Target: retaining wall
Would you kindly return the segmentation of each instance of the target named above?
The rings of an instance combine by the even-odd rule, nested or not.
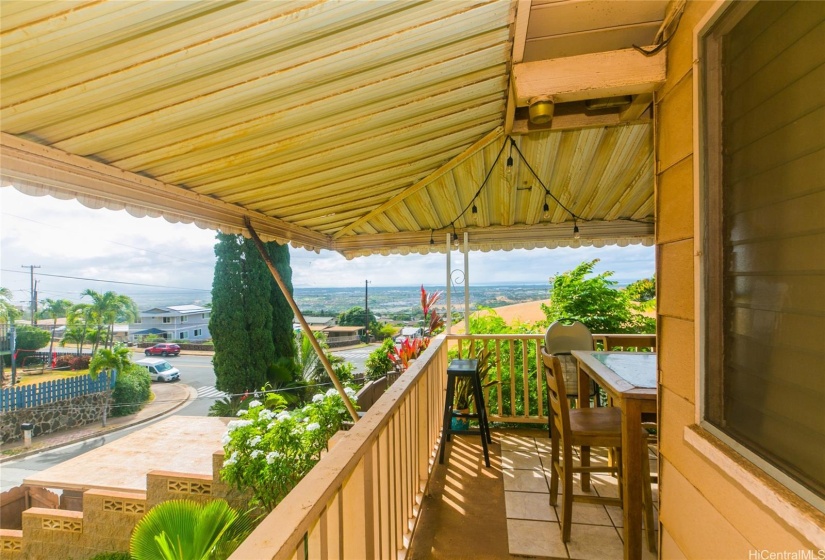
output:
[[[33,436],[51,433],[66,429],[82,426],[102,421],[102,408],[106,398],[106,393],[93,393],[74,398],[56,401],[45,405],[5,412],[0,417],[0,444],[20,439],[24,436],[20,427],[22,423],[30,423],[34,425]]]

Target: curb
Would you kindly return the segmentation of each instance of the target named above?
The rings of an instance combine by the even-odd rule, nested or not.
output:
[[[73,440],[59,443],[48,444],[38,447],[33,447],[29,450],[11,455],[6,455],[0,456],[0,464],[20,459],[39,453],[81,442],[124,429],[143,424],[173,413],[197,397],[197,391],[189,385],[182,384],[179,386],[185,386],[187,395],[186,398],[174,406],[151,416],[125,423],[112,426],[102,427],[95,431],[81,436]]]

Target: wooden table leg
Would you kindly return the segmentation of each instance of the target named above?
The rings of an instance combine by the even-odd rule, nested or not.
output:
[[[623,498],[624,554],[625,560],[637,560],[641,558],[642,532],[642,471],[641,460],[642,456],[641,419],[641,402],[635,399],[622,399],[621,403],[622,415],[622,454],[624,487]]]
[[[589,376],[580,363],[577,368],[578,374],[578,389],[577,408],[590,408],[590,401],[589,397],[591,381]],[[583,446],[580,449],[580,460],[582,466],[589,466],[590,458],[589,447]],[[581,488],[583,492],[590,492],[590,474],[586,472],[580,473],[581,481]]]

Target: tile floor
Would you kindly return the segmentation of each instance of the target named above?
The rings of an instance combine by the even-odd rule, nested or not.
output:
[[[559,522],[560,507],[551,507],[549,502],[550,443],[549,438],[501,435],[501,463],[503,475],[509,551],[510,555],[584,560],[623,557],[622,527],[622,513],[619,507],[574,502],[573,509],[571,540],[567,543],[562,543]],[[592,486],[590,494],[618,497],[616,479],[608,474],[591,474]],[[591,452],[591,463],[606,462],[606,451],[593,448]],[[658,487],[653,483],[654,515],[658,516]],[[643,558],[655,559],[657,554],[649,552],[644,539]],[[656,457],[651,453],[651,472],[657,473]],[[582,490],[576,481],[574,493],[582,494]]]

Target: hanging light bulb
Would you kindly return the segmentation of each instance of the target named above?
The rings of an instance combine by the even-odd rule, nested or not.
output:
[[[573,238],[576,239],[580,239],[580,232],[577,224],[574,220]]]
[[[550,209],[549,205],[545,200],[543,207],[543,217],[546,219],[550,218]]]
[[[506,167],[505,171],[508,176],[509,176],[513,173],[512,172],[514,161],[512,156],[509,156],[506,162]]]

